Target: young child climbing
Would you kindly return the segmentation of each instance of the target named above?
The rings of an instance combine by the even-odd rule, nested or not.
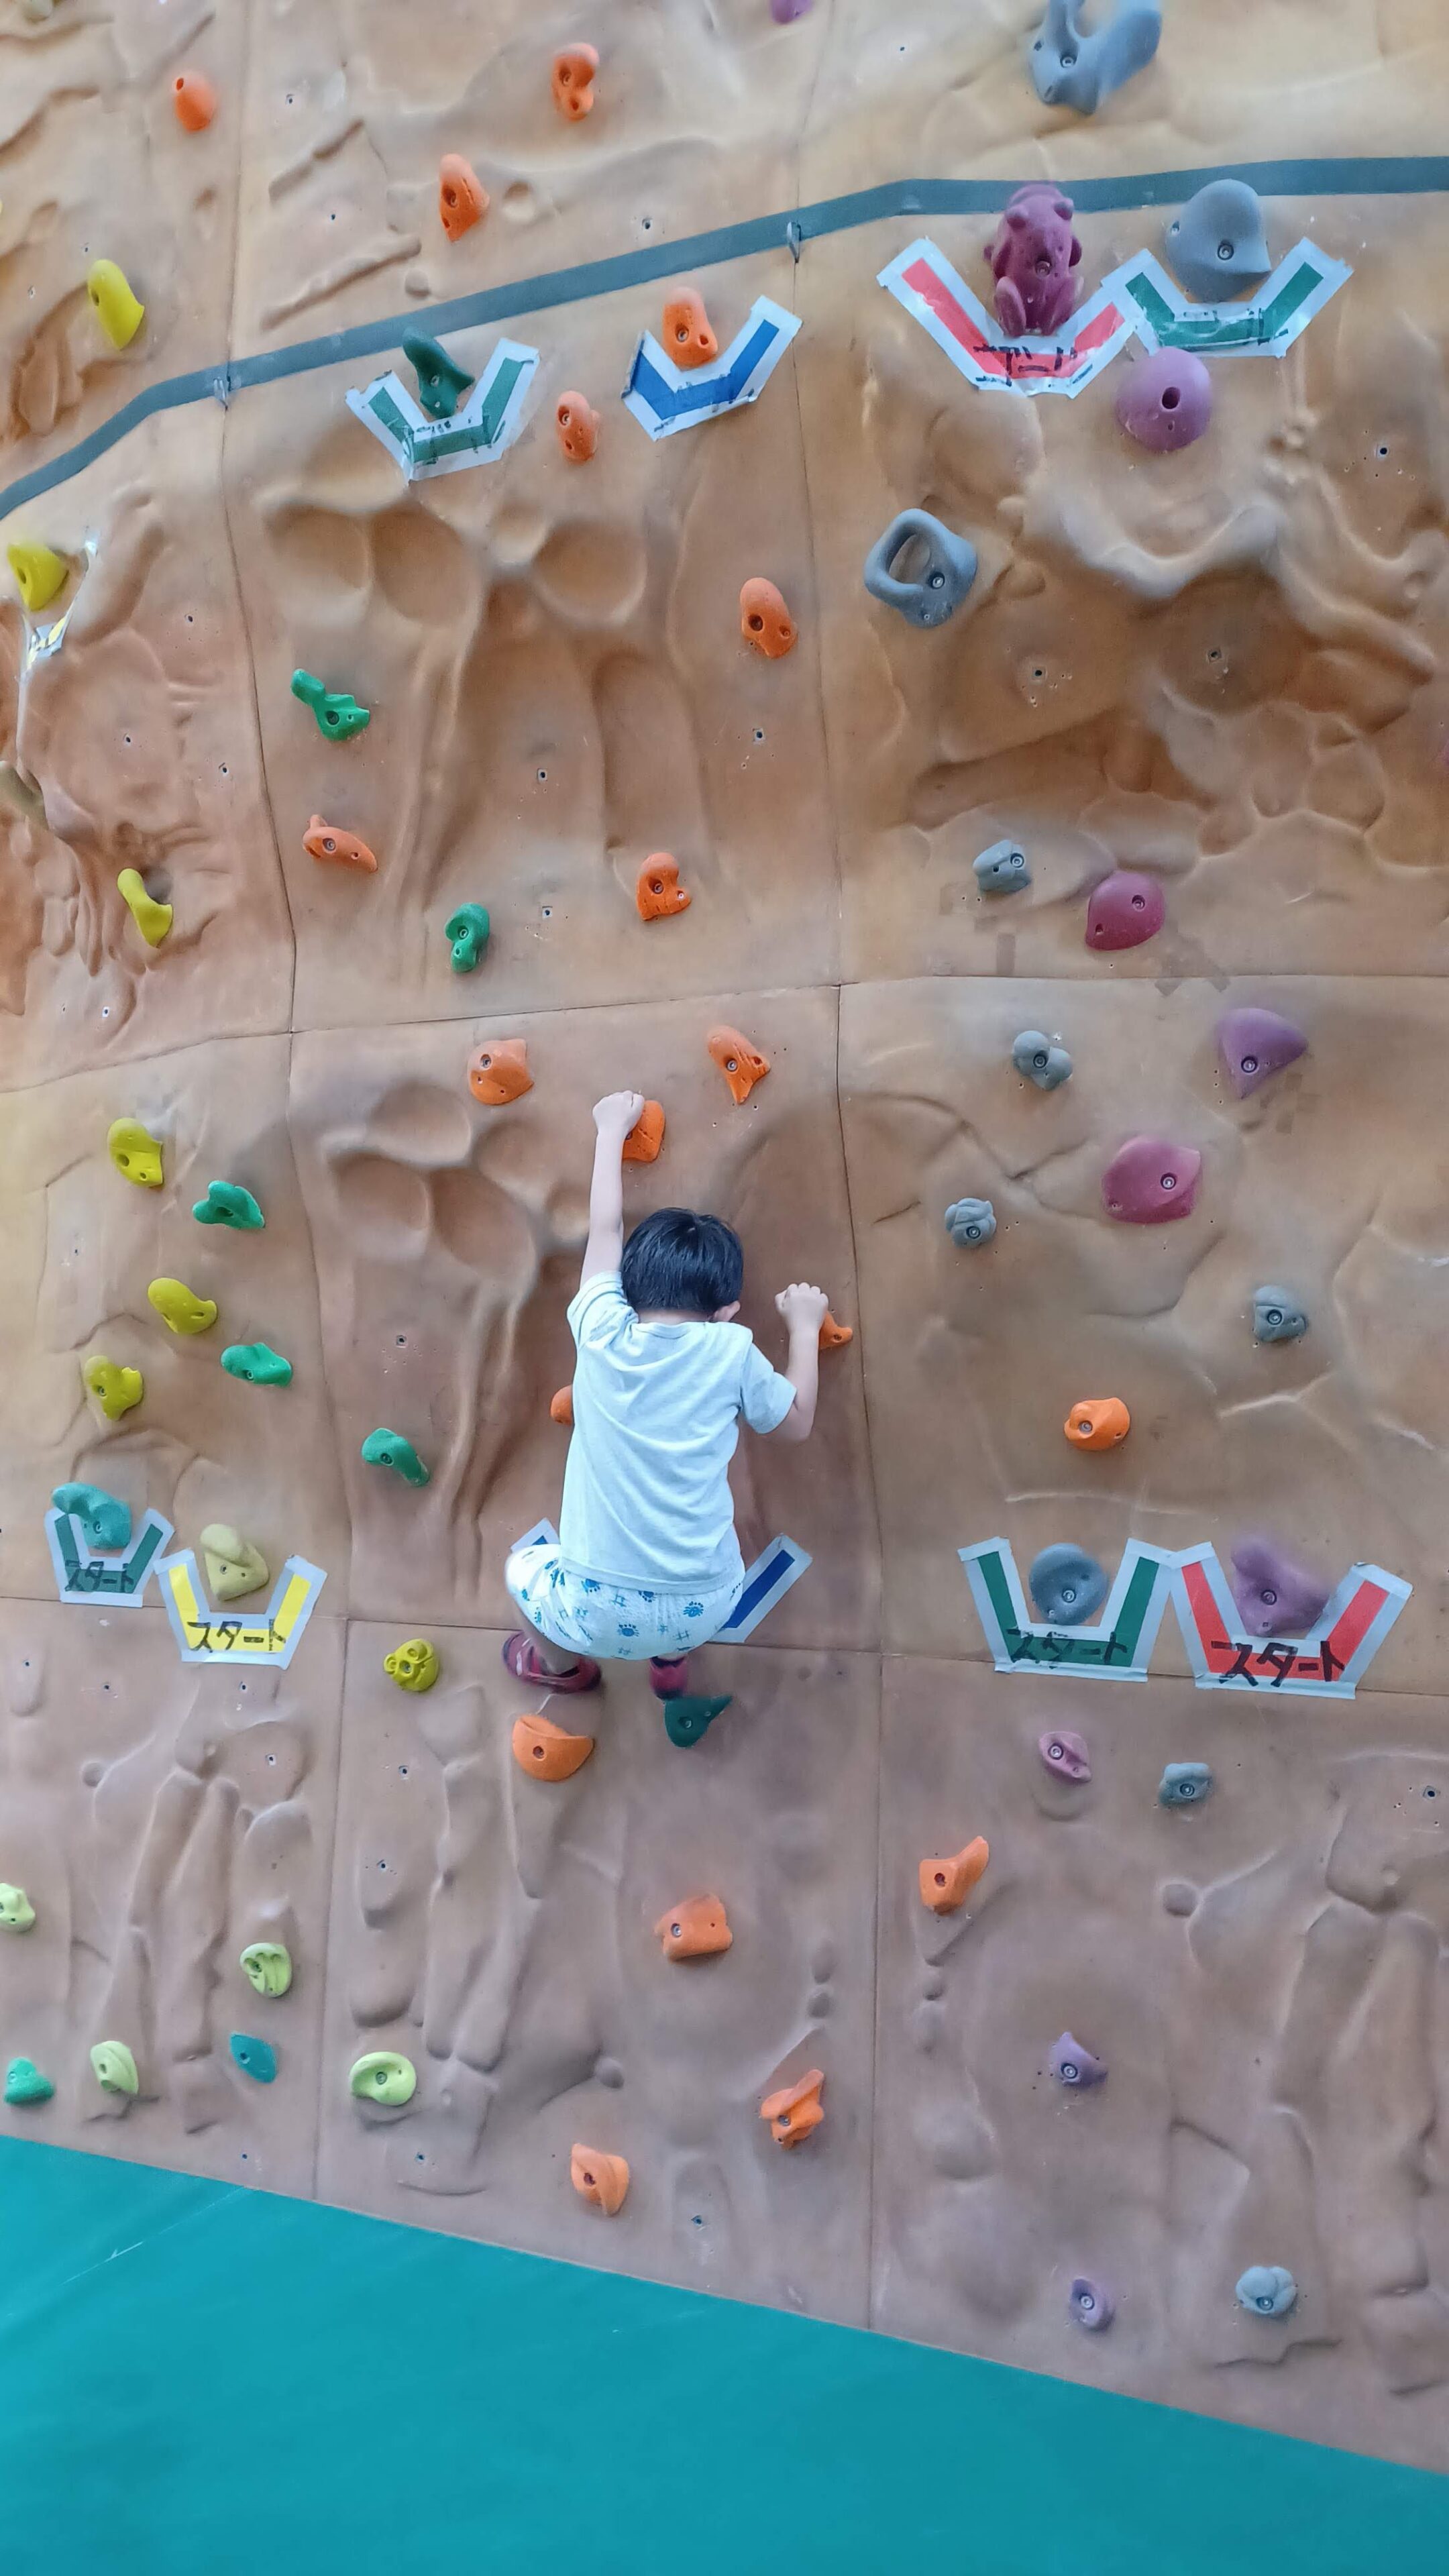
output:
[[[578,1353],[573,1389],[574,1427],[565,1476],[559,1541],[528,1544],[509,1556],[504,1578],[527,1626],[507,1639],[503,1660],[518,1678],[561,1692],[591,1691],[600,1681],[599,1657],[649,1662],[651,1687],[664,1700],[687,1691],[687,1653],[717,1635],[738,1600],[745,1579],[727,1475],[742,1418],[756,1432],[802,1442],[812,1429],[817,1393],[819,1332],[828,1301],[819,1287],[794,1282],[775,1298],[790,1338],[785,1373],[773,1369],[737,1321],[743,1262],[740,1240],[720,1218],[676,1208],[657,1210],[623,1239],[621,1149],[644,1107],[642,1095],[620,1091],[595,1104],[596,1140],[581,1285],[567,1312]]]

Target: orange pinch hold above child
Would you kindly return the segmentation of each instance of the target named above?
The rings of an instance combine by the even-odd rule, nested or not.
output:
[[[822,1353],[847,1346],[853,1339],[853,1327],[839,1323],[828,1309],[819,1329],[818,1345]]]
[[[736,1105],[743,1104],[756,1084],[770,1071],[770,1060],[736,1030],[722,1025],[711,1031],[706,1042],[710,1057],[725,1077]]]
[[[478,1047],[469,1059],[468,1075],[470,1090],[481,1104],[491,1106],[507,1105],[533,1088],[533,1082],[527,1068],[527,1044],[521,1039],[492,1040]]]
[[[357,836],[330,823],[315,813],[303,838],[303,846],[315,859],[345,866],[367,873],[377,873],[378,861],[369,846]]]
[[[658,1101],[646,1100],[639,1117],[626,1136],[621,1149],[621,1157],[625,1162],[651,1163],[658,1158],[665,1137],[665,1118],[662,1106]]]

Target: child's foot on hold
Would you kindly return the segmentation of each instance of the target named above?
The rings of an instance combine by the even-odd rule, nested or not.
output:
[[[671,1658],[649,1658],[648,1675],[651,1689],[656,1697],[665,1700],[686,1694],[688,1689],[688,1655],[679,1655]]]
[[[556,1671],[546,1665],[533,1638],[522,1630],[508,1636],[502,1650],[502,1661],[515,1678],[545,1689],[567,1694],[586,1692],[597,1688],[601,1680],[601,1667],[590,1657],[578,1656],[566,1670]]]

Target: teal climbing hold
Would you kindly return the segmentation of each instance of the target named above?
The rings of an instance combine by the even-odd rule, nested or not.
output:
[[[667,1699],[664,1704],[664,1724],[669,1740],[678,1747],[686,1749],[698,1744],[712,1723],[731,1703],[731,1694],[719,1696],[681,1696]]]
[[[469,903],[458,908],[445,923],[445,933],[451,944],[451,961],[455,973],[473,972],[479,964],[490,937],[491,926],[489,912],[481,905]]]
[[[361,1455],[365,1462],[391,1468],[412,1485],[422,1487],[430,1482],[430,1471],[409,1441],[403,1436],[385,1427],[378,1427],[366,1437],[361,1446]]]
[[[55,2086],[27,2057],[16,2057],[8,2064],[4,2086],[4,2102],[13,2107],[37,2104],[53,2097]]]
[[[55,1508],[80,1522],[87,1546],[109,1552],[123,1550],[130,1542],[132,1521],[129,1505],[90,1484],[68,1483],[53,1489],[52,1502]]]
[[[206,1225],[221,1225],[237,1230],[261,1230],[266,1222],[256,1198],[241,1185],[224,1181],[211,1181],[203,1201],[194,1204],[192,1212],[195,1220]]]
[[[250,1344],[228,1346],[221,1355],[221,1365],[231,1375],[256,1385],[288,1385],[293,1378],[293,1367],[290,1361],[262,1341]]]
[[[419,331],[405,331],[402,337],[403,353],[416,372],[419,405],[434,420],[453,418],[463,395],[475,380],[466,370],[457,366],[439,342]]]
[[[251,2035],[233,2032],[229,2039],[230,2053],[237,2066],[255,2081],[268,2084],[275,2080],[277,2069],[276,2052],[270,2043]]]
[[[326,690],[321,680],[301,669],[294,672],[291,685],[294,696],[312,708],[320,730],[331,739],[346,740],[363,731],[370,722],[370,712],[349,693]]]

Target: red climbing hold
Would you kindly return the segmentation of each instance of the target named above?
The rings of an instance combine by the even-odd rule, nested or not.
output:
[[[1124,1223],[1155,1224],[1185,1218],[1192,1213],[1202,1169],[1201,1152],[1151,1137],[1137,1137],[1129,1140],[1112,1160],[1102,1178],[1102,1197],[1108,1214]]]
[[[1163,925],[1166,910],[1162,890],[1156,880],[1139,873],[1119,869],[1097,884],[1089,900],[1085,937],[1088,947],[1105,951],[1130,949],[1151,939]]]

